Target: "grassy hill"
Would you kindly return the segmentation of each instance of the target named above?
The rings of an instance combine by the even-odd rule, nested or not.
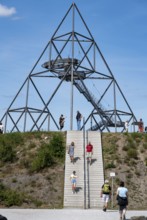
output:
[[[110,172],[115,172],[116,174],[114,181],[114,191],[115,193],[120,180],[124,181],[126,186],[129,190],[129,204],[128,209],[146,209],[147,205],[147,134],[135,133],[129,133],[131,134],[125,133],[107,133],[103,134],[102,133],[103,153],[104,160],[105,174],[106,178],[109,178],[111,183]],[[116,199],[114,202],[116,208]]]
[[[0,135],[0,207],[25,208],[63,208],[64,170],[66,132],[33,132],[31,133],[13,133]],[[103,156],[105,171],[105,177],[109,179],[111,184],[110,172],[115,172],[116,175],[114,179],[114,191],[115,193],[120,180],[124,180],[129,191],[129,209],[146,209],[147,205],[147,134],[133,133],[102,133]],[[114,208],[118,208],[117,207],[114,195]]]

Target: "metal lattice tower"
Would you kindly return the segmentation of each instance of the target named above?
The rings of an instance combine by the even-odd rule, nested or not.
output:
[[[73,130],[74,88],[81,94],[83,95],[87,103],[91,105],[91,109],[88,115],[85,119],[83,126],[90,130],[111,131],[112,128],[115,131],[124,131],[124,123],[126,120],[130,123],[136,123],[137,121],[135,116],[123,93],[113,75],[103,55],[94,39],[81,14],[75,3],[73,3],[65,15],[48,43],[35,64],[5,113],[1,120],[5,126],[5,130],[9,130],[10,132],[19,131],[50,130],[52,130],[52,126],[58,130],[58,119],[55,118],[53,105],[56,101],[56,97],[58,94],[60,89],[64,84],[64,88],[68,83],[69,89],[68,94],[70,101],[68,108],[70,108],[70,126],[69,130]],[[111,104],[106,107],[104,105],[105,100],[109,100]],[[91,91],[94,87],[98,90]]]

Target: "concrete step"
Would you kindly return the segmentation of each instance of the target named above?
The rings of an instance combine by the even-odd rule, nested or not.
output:
[[[65,172],[64,198],[64,208],[84,208],[85,203],[84,198],[84,155],[86,147],[84,144],[86,145],[90,141],[94,148],[94,152],[92,157],[93,161],[92,165],[90,167],[87,163],[86,158],[85,159],[86,165],[85,163],[86,173],[85,172],[86,179],[86,198],[85,196],[86,202],[86,206],[87,208],[89,201],[90,203],[90,208],[101,208],[102,206],[102,202],[100,197],[100,193],[101,187],[104,181],[103,164],[102,156],[101,135],[99,132],[90,131],[86,132],[85,136],[85,140],[83,139],[84,135],[83,136],[83,131],[68,131],[67,133],[66,144],[67,148],[66,149]],[[76,194],[72,194],[70,178],[70,176],[73,171],[74,170],[75,170],[77,175],[78,175],[77,182],[77,187],[79,190]],[[76,161],[73,165],[70,161],[70,159],[68,153],[68,146],[71,144],[72,140],[75,144],[75,152],[74,154]],[[89,170],[89,175],[87,172],[87,167]],[[89,184],[89,188],[90,190],[88,192],[88,182]],[[89,177],[89,182],[88,179],[88,175]]]

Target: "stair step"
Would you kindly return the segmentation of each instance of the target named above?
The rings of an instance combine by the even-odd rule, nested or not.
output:
[[[68,152],[68,147],[71,143],[73,140],[75,144],[75,155],[74,153],[75,158],[78,158],[74,164],[71,163],[70,160],[68,153],[67,153],[66,152],[65,167],[65,175],[64,196],[64,207],[73,208],[84,208],[84,154],[85,148],[84,143],[91,141],[92,144],[94,148],[94,152],[92,157],[93,161],[93,163],[89,168],[89,178],[90,200],[90,208],[102,208],[102,201],[100,197],[100,193],[101,187],[104,181],[103,162],[102,156],[101,135],[99,132],[95,131],[88,131],[85,135],[86,139],[84,140],[83,141],[84,134],[83,136],[83,131],[67,131],[66,145],[67,151]],[[76,194],[72,194],[70,178],[70,176],[73,171],[74,170],[75,170],[78,177],[77,180],[77,185],[80,189],[79,190]],[[86,207],[88,203],[88,190],[87,171],[88,165],[85,157],[86,177]],[[86,152],[85,155],[86,157]]]

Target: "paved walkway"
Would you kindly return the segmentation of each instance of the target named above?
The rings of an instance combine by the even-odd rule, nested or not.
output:
[[[117,209],[116,211],[112,210],[108,210],[107,212],[103,212],[102,210],[90,209],[91,210],[71,209],[62,209],[58,210],[54,209],[50,210],[46,209],[0,209],[0,214],[5,216],[9,220],[56,220],[92,220],[116,220],[118,219],[119,220],[119,215]],[[127,216],[126,214],[127,220],[129,220],[133,216],[146,216],[147,218],[147,210],[145,211],[127,211]]]

